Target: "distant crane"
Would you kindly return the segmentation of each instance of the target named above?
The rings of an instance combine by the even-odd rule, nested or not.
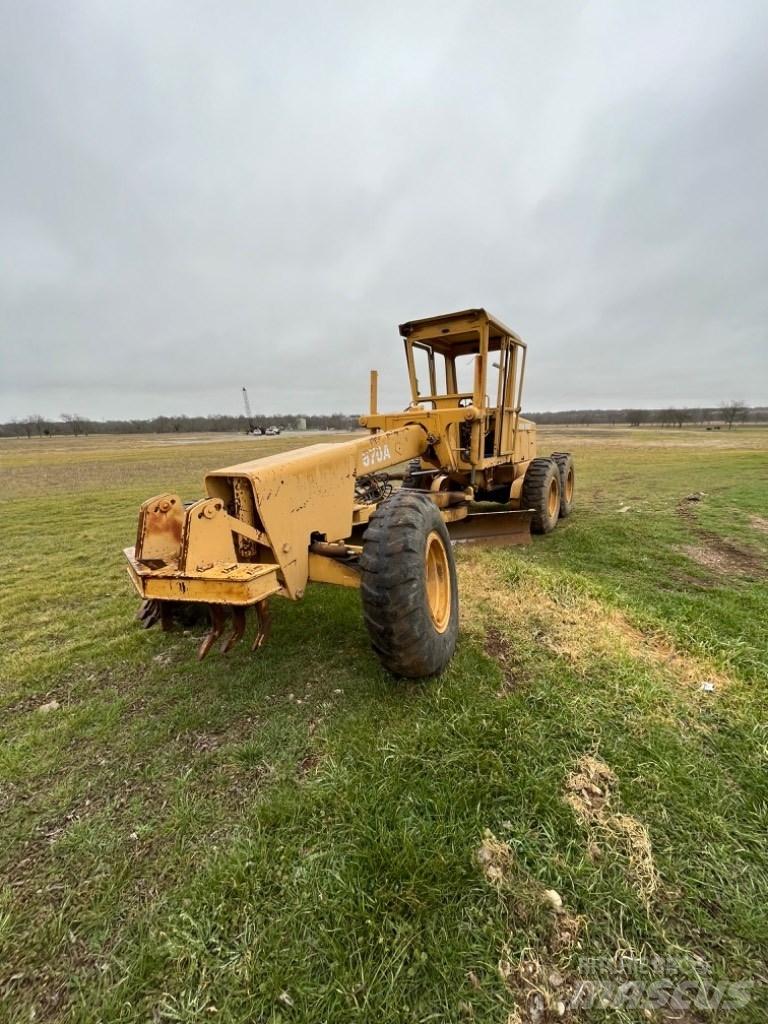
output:
[[[247,433],[253,435],[262,435],[262,430],[254,424],[250,404],[246,387],[242,386],[242,392],[245,410],[248,423],[248,429]]]

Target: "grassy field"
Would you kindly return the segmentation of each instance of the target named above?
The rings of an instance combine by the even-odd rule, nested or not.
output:
[[[542,451],[572,450],[578,467],[578,509],[554,534],[525,549],[461,550],[462,634],[456,659],[441,679],[415,685],[388,678],[369,649],[356,592],[317,586],[298,604],[273,601],[273,639],[255,656],[246,645],[198,664],[195,635],[140,630],[120,549],[133,542],[138,502],[163,489],[199,497],[203,472],[300,439],[85,438],[1,441],[0,704],[0,1021],[355,1022],[536,1022],[552,1020],[764,1021],[768,1012],[768,727],[768,430],[720,432],[595,429],[543,433]],[[663,978],[731,983],[729,1010],[622,1007],[618,995],[587,1008],[583,979]]]

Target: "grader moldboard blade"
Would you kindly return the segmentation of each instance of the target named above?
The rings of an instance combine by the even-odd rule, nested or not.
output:
[[[521,415],[527,345],[518,335],[480,307],[402,324],[411,398],[404,411],[384,413],[378,411],[378,375],[371,372],[369,413],[359,419],[367,434],[343,442],[317,444],[247,461],[207,474],[204,499],[188,504],[169,491],[142,504],[135,548],[125,549],[129,576],[143,603],[139,616],[146,627],[158,622],[164,627],[205,610],[212,621],[198,651],[203,658],[220,639],[225,654],[244,636],[247,608],[254,607],[258,623],[252,649],[260,648],[269,633],[268,599],[274,595],[299,601],[311,582],[359,588],[365,621],[373,647],[382,664],[395,675],[417,678],[441,673],[451,659],[457,642],[460,598],[452,543],[507,545],[531,543],[531,533],[548,534],[572,510],[575,468],[568,452],[537,457],[535,424]],[[472,361],[471,381],[465,379],[466,358]],[[233,628],[224,638],[229,611]]]
[[[471,513],[465,517],[449,524],[448,531],[452,542],[462,544],[480,544],[488,546],[524,546],[532,543],[531,524],[533,512],[529,510],[515,511],[487,511]]]

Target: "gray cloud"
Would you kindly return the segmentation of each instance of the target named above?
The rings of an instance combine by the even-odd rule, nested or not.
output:
[[[199,0],[105,4],[95,0],[3,2],[0,48],[0,417],[73,411],[96,417],[238,410],[242,383],[260,411],[354,411],[366,403],[368,367],[382,370],[382,402],[400,408],[406,396],[397,322],[465,306],[486,305],[530,341],[528,408],[715,403],[731,397],[768,402],[766,175],[768,171],[768,64],[764,58],[768,8],[763,2],[575,3],[348,3],[216,4]]]

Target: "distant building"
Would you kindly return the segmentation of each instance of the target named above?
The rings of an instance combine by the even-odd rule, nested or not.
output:
[[[300,431],[305,431],[307,428],[307,422],[305,417],[300,416],[296,418],[296,429]]]

